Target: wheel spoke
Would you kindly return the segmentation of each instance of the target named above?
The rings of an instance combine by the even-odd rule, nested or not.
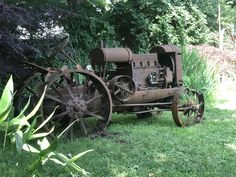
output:
[[[121,92],[121,89],[119,87],[118,90],[117,90],[113,93],[116,95]]]
[[[46,94],[45,97],[57,102],[61,104],[65,105],[67,104],[63,102],[63,101],[56,97],[48,94]]]
[[[52,119],[53,120],[54,119],[58,119],[56,120],[57,122],[61,120],[62,118],[65,118],[63,117],[67,114],[66,110],[65,112],[63,112],[53,116]],[[59,119],[60,119],[60,120],[59,120]]]
[[[183,91],[179,97],[179,100],[177,96],[174,97],[172,107],[172,113],[175,123],[179,126],[183,126],[181,127],[188,126],[193,125],[193,124],[201,122],[203,116],[204,108],[204,99],[202,95],[197,92],[192,90],[187,89]],[[178,104],[181,103],[180,105]]]
[[[68,125],[69,125],[66,129],[68,130],[63,130],[64,136],[67,137],[70,132],[71,128],[75,125],[70,125],[73,123],[73,119],[70,119],[70,121]],[[64,134],[64,132],[65,132],[65,133]]]
[[[70,132],[70,139],[72,140],[74,137],[74,125],[72,125],[69,130]]]
[[[124,88],[120,85],[116,83],[115,82],[115,86],[116,86],[121,89],[122,89]]]
[[[132,81],[129,81],[129,82],[123,85],[123,87],[126,87],[130,85],[131,82],[132,84]]]
[[[66,81],[64,86],[68,92],[71,98],[73,99],[75,97],[72,90],[71,91],[72,82],[73,82],[72,80],[70,84],[67,77],[68,76],[63,75],[63,76],[65,80]]]
[[[124,100],[125,96],[124,94],[124,90],[122,88],[121,95],[121,100]]]
[[[74,96],[72,91],[70,87],[71,86],[66,86],[66,88],[69,94],[72,99],[76,97]]]
[[[127,88],[124,88],[122,89],[130,94],[133,94],[133,92],[130,92],[132,91],[125,89]]]
[[[85,135],[89,134],[88,133],[88,131],[85,125],[85,123],[83,117],[82,117],[78,120],[80,120],[80,123],[84,132]]]
[[[67,86],[72,86],[73,81],[73,77],[70,73],[70,76],[69,74],[64,74],[62,77],[64,78],[63,81],[64,79]]]
[[[51,87],[55,92],[58,96],[63,97],[61,93],[52,85]]]
[[[86,82],[83,86],[82,91],[81,90],[79,94],[79,98],[81,98],[82,99],[85,94],[87,90],[86,88],[88,87],[84,85],[88,84]]]
[[[55,125],[57,127],[62,126],[69,127],[64,130],[65,134],[71,138],[72,138],[76,135],[75,131],[81,134],[87,135],[93,132],[99,128],[100,122],[104,123],[104,129],[110,120],[112,105],[110,93],[103,81],[92,74],[83,71],[77,70],[68,69],[63,73],[59,72],[55,74],[52,80],[50,80],[46,94],[43,107],[44,114],[47,116],[48,112],[53,109],[53,106],[59,105],[62,107],[56,111],[54,116],[52,117],[52,121],[51,125]],[[77,121],[80,129],[72,126],[66,126],[72,124],[73,121]],[[103,111],[107,111],[105,115],[103,115]],[[118,86],[117,88],[121,93],[121,90]],[[125,95],[127,95],[126,91],[123,91]],[[129,89],[129,86],[126,86],[126,89]],[[48,106],[52,106],[49,109]],[[98,130],[102,130],[101,128]]]
[[[129,93],[129,94],[133,94],[134,93],[126,88],[129,84],[129,83],[122,85],[118,85],[120,84],[115,83],[115,87],[116,85],[119,89]],[[127,86],[127,84],[128,84],[128,85]]]
[[[106,120],[101,116],[93,112],[87,111],[86,110],[86,114],[87,114],[91,116],[95,117],[100,120],[104,120],[102,121]]]
[[[104,94],[105,93],[102,93],[86,101],[86,104],[88,104],[97,99],[102,97]]]

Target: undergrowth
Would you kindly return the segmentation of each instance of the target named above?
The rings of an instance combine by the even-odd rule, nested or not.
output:
[[[1,158],[0,162],[1,176],[5,177],[6,176],[44,176],[41,169],[47,163],[45,162],[51,161],[58,165],[62,166],[65,171],[72,176],[79,174],[86,176],[90,174],[78,166],[75,162],[82,156],[91,150],[86,151],[78,154],[74,156],[70,155],[69,157],[57,151],[59,139],[68,128],[65,129],[61,134],[54,138],[51,142],[48,140],[48,136],[54,131],[54,127],[46,132],[42,130],[45,125],[49,122],[52,117],[54,112],[47,118],[43,121],[40,122],[37,113],[43,101],[45,93],[46,87],[43,94],[38,102],[34,107],[30,113],[26,111],[30,103],[30,97],[27,103],[17,116],[13,116],[14,108],[13,101],[14,97],[13,80],[11,76],[6,85],[0,98],[0,140],[2,143],[0,147],[0,152]],[[28,159],[24,161],[27,156],[28,154]],[[9,161],[14,164],[9,164],[8,161]],[[12,169],[9,171],[7,170]]]
[[[215,99],[217,87],[219,82],[218,79],[217,75],[218,71],[217,65],[213,62],[201,57],[196,50],[188,50],[185,48],[183,48],[182,53],[183,73],[183,78],[185,86],[190,87],[188,88],[194,89],[204,94],[205,100],[208,104],[213,104],[215,103]]]

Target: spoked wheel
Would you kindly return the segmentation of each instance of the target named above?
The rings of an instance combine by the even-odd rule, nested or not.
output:
[[[39,88],[44,82],[45,75],[42,73],[37,72],[35,73],[34,73],[23,82],[23,86],[22,84],[17,90],[14,103],[15,111],[18,115],[27,103],[30,97],[30,99],[31,103],[27,110],[27,112],[30,112],[34,107],[36,105],[40,98],[40,94],[39,96],[38,91]]]
[[[57,128],[64,128],[69,127],[65,134],[69,133],[72,138],[76,134],[90,135],[89,134],[101,131],[109,124],[111,118],[112,108],[112,102],[110,94],[104,82],[98,77],[94,74],[90,72],[83,70],[66,70],[59,73],[54,74],[49,81],[45,97],[43,104],[43,112],[45,117],[51,113],[56,106],[58,106],[54,115],[51,120],[51,124]]]
[[[203,118],[204,108],[204,99],[203,94],[199,93],[196,91],[188,89],[186,89],[182,91],[179,96],[174,96],[172,106],[172,114],[174,121],[176,124],[176,125],[181,127],[190,126],[194,124],[199,123],[201,122]]]

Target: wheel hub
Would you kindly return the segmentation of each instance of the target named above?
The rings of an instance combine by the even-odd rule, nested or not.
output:
[[[84,99],[78,98],[80,97],[76,97],[72,99],[70,99],[67,103],[66,110],[68,114],[71,118],[78,119],[81,117],[83,117],[86,113],[87,109],[87,105]]]

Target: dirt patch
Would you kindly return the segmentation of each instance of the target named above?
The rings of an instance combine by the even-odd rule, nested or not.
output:
[[[203,57],[213,61],[218,64],[220,70],[220,74],[229,77],[234,77],[234,76],[236,73],[236,50],[230,50],[226,49],[222,51],[218,48],[213,46],[205,45],[202,45],[198,46],[191,46],[188,48],[198,50],[200,55],[203,56]]]

